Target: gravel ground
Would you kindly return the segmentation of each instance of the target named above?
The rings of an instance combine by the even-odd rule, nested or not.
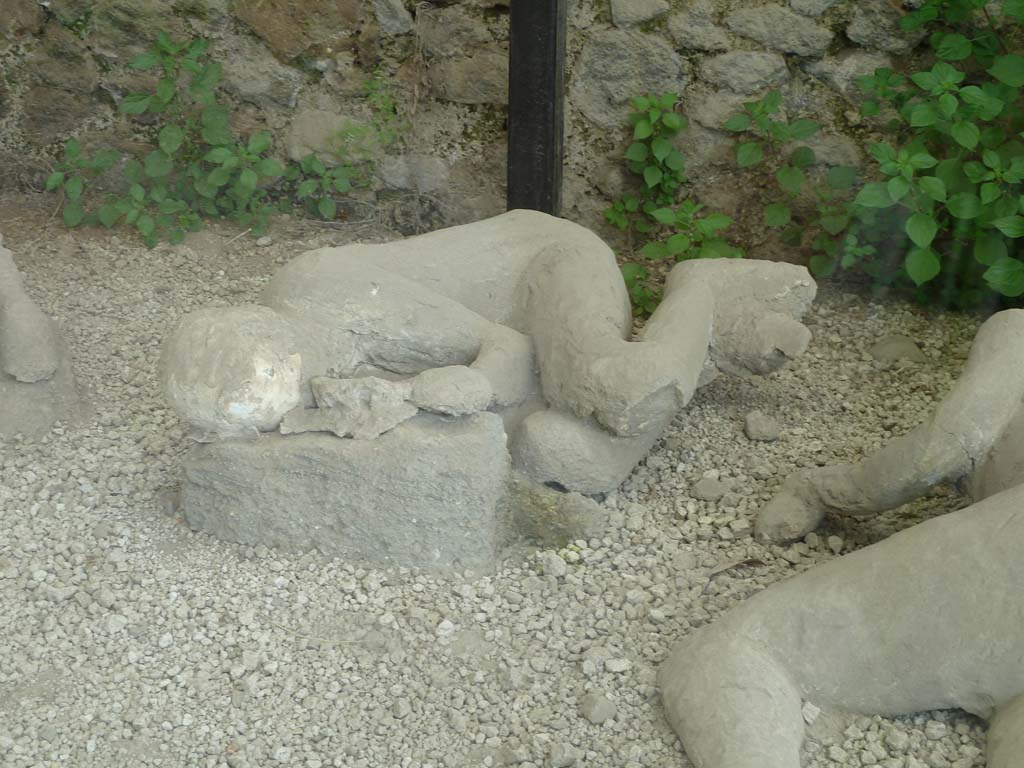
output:
[[[0,445],[0,766],[97,766],[436,768],[515,765],[530,766],[687,767],[689,763],[663,718],[654,671],[676,640],[767,585],[965,502],[952,488],[870,523],[832,527],[791,548],[763,548],[750,539],[752,515],[793,468],[855,458],[913,427],[948,389],[966,355],[977,320],[953,315],[927,316],[909,305],[873,302],[828,288],[808,319],[816,338],[808,355],[787,370],[762,379],[722,379],[702,391],[632,478],[606,501],[618,519],[606,536],[553,553],[516,553],[493,575],[436,576],[227,544],[187,529],[172,503],[178,460],[187,447],[184,430],[162,401],[154,375],[162,339],[180,315],[199,306],[251,301],[276,266],[305,249],[380,233],[321,229],[283,221],[268,248],[216,228],[178,247],[147,251],[132,240],[95,232],[68,235],[31,200],[0,197],[0,225],[35,297],[60,322],[73,353],[78,382],[94,408],[80,423],[56,428],[44,440]],[[805,750],[805,766],[963,767],[984,765],[982,723],[961,713],[931,713],[900,719],[819,717]],[[865,352],[880,336],[896,332],[916,338],[932,363],[881,365]],[[750,442],[743,434],[744,416],[758,408],[783,426],[777,443]],[[719,478],[730,490],[715,502],[697,500],[692,487],[704,477]]]

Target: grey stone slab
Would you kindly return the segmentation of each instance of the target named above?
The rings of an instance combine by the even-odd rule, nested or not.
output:
[[[227,540],[299,550],[317,549],[327,554],[368,560],[383,565],[493,569],[504,536],[506,495],[510,469],[501,417],[485,412],[456,420],[422,414],[374,440],[350,440],[324,434],[270,435],[251,440],[233,440],[195,446],[185,458],[182,512],[192,526]]]

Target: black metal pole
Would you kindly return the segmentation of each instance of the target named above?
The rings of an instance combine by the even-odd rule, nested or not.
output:
[[[563,135],[563,106],[566,16],[566,0],[511,0],[508,143],[507,204],[509,209],[524,208],[559,215],[561,205]]]

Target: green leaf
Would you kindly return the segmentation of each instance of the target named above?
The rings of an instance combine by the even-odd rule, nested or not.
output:
[[[789,139],[797,141],[802,140],[814,135],[820,130],[820,124],[813,120],[802,118],[795,121],[789,124]]]
[[[171,79],[166,77],[159,80],[158,85],[157,84],[156,94],[159,99],[164,102],[169,102],[174,98],[176,91],[176,87],[175,82]]]
[[[250,138],[247,147],[249,153],[256,154],[261,154],[269,148],[271,143],[271,133],[268,131],[261,131],[253,134]]]
[[[939,99],[939,110],[943,117],[948,118],[952,117],[956,112],[959,106],[959,102],[955,95],[948,93],[944,93]]]
[[[1000,259],[1008,256],[1008,249],[1005,241],[1000,234],[990,232],[978,235],[974,243],[973,252],[974,257],[979,263],[990,266],[993,265]]]
[[[692,242],[690,237],[682,233],[678,233],[669,237],[666,242],[666,247],[670,255],[675,256],[686,253],[690,249]]]
[[[126,114],[141,114],[146,111],[150,103],[151,97],[144,94],[133,94],[124,98],[119,105],[118,109],[119,113]]]
[[[732,132],[743,132],[749,130],[751,126],[751,121],[748,115],[740,113],[733,115],[727,119],[723,126],[725,130]]]
[[[737,160],[740,167],[749,167],[756,164],[762,160],[763,156],[763,151],[760,143],[756,142],[747,142],[739,145],[736,152]]]
[[[639,253],[646,258],[657,260],[668,258],[670,255],[666,244],[658,241],[653,241],[648,243],[640,249]]]
[[[799,194],[805,179],[805,174],[799,169],[792,166],[783,166],[776,172],[776,178],[781,188],[787,192],[794,195]]]
[[[342,177],[338,177],[334,179],[333,186],[336,191],[343,194],[350,192],[353,187],[352,183],[348,178]]]
[[[930,72],[919,72],[912,75],[911,79],[917,86],[926,91],[933,92],[939,88],[939,81],[937,77]]]
[[[980,131],[977,126],[973,123],[963,121],[954,123],[951,127],[950,133],[956,142],[967,149],[974,149],[977,145],[980,139]]]
[[[260,177],[276,177],[284,174],[284,169],[278,161],[272,158],[264,158],[255,165],[256,171]]]
[[[818,222],[822,229],[831,235],[835,236],[847,229],[851,221],[850,216],[843,214],[835,214],[821,217]]]
[[[926,152],[921,152],[912,155],[908,161],[912,168],[919,170],[932,168],[936,166],[938,162],[933,156]]]
[[[84,183],[81,177],[75,176],[66,181],[64,187],[64,191],[69,200],[79,200],[84,189]]]
[[[132,69],[141,70],[145,70],[151,68],[160,62],[160,57],[156,52],[151,50],[143,53],[130,60],[127,66]]]
[[[319,199],[317,206],[317,209],[321,217],[326,220],[333,220],[336,216],[337,208],[334,200],[328,197]]]
[[[697,226],[698,230],[705,235],[709,235],[721,230],[725,229],[731,226],[733,222],[732,218],[722,213],[712,213],[697,221]]]
[[[933,217],[927,214],[920,213],[916,213],[907,220],[905,227],[905,231],[910,238],[919,248],[926,249],[931,245],[938,231],[938,224]]]
[[[953,216],[959,219],[969,220],[976,218],[980,215],[982,207],[981,202],[977,195],[971,192],[963,192],[951,196],[946,202],[946,207]]]
[[[114,205],[108,204],[100,207],[98,211],[98,218],[102,225],[108,228],[113,227],[121,217],[121,214]]]
[[[909,121],[912,127],[925,127],[933,125],[939,120],[939,115],[938,111],[934,105],[930,103],[921,103],[912,108]]]
[[[144,237],[148,237],[153,234],[156,226],[156,223],[151,216],[144,214],[139,217],[135,223],[137,229]]]
[[[998,259],[983,275],[987,283],[995,290],[1003,295],[1010,297],[1016,297],[1024,295],[1024,263],[1009,256],[1005,256]]]
[[[645,112],[651,107],[651,103],[647,96],[639,95],[631,98],[630,102],[633,108],[641,112]]]
[[[1013,239],[1017,238],[1024,237],[1024,216],[1016,215],[996,219],[991,225],[1008,237]]]
[[[940,178],[927,176],[918,178],[917,183],[919,189],[928,197],[935,201],[942,202],[946,200],[947,193],[945,184]]]
[[[169,155],[173,155],[181,146],[184,141],[185,135],[181,127],[173,124],[170,124],[163,127],[160,131],[158,137],[158,142],[161,149]]]
[[[828,277],[835,273],[837,265],[834,258],[822,253],[815,253],[810,257],[809,266],[812,274],[817,277]]]
[[[659,208],[650,211],[648,215],[656,221],[662,224],[668,225],[676,223],[676,212],[669,208]]]
[[[666,158],[664,162],[667,167],[678,174],[682,172],[685,167],[685,159],[679,151],[674,149]]]
[[[679,115],[673,112],[669,112],[662,115],[662,124],[673,133],[678,133],[685,125],[685,120]]]
[[[647,278],[648,274],[646,269],[642,266],[634,263],[627,263],[620,266],[620,270],[624,279],[627,284],[633,284],[641,281]]]
[[[989,182],[982,185],[980,189],[980,198],[983,205],[987,205],[1002,197],[1002,190],[998,184]]]
[[[941,59],[948,61],[958,61],[966,59],[970,57],[973,51],[973,47],[969,39],[960,34],[949,34],[943,36],[941,41],[936,50],[936,55]]]
[[[852,188],[856,180],[857,173],[855,168],[847,166],[836,166],[829,169],[828,176],[828,184],[831,189],[837,191],[844,191]]]
[[[871,154],[879,163],[892,162],[896,161],[898,154],[896,149],[887,143],[875,143],[870,146],[869,150]]]
[[[202,72],[193,79],[191,86],[192,92],[206,91],[211,89],[220,82],[222,74],[222,65],[218,62],[210,62],[203,68]]]
[[[1024,86],[1024,56],[1013,54],[996,57],[993,65],[988,71],[991,75],[1003,83],[1012,87],[1017,88]]]
[[[663,177],[663,173],[661,169],[653,165],[649,165],[644,168],[643,175],[644,180],[648,188],[653,188],[660,183]]]
[[[296,193],[297,197],[301,199],[309,196],[317,190],[318,185],[316,180],[305,180],[299,184]]]
[[[646,144],[639,142],[635,142],[626,150],[625,159],[635,162],[644,162],[647,160],[649,151]]]
[[[816,160],[816,155],[810,147],[802,146],[794,150],[790,157],[790,163],[797,168],[805,168],[814,164]]]
[[[245,168],[239,175],[238,183],[239,187],[246,191],[247,193],[251,193],[256,188],[258,181],[258,177],[255,171],[249,168]]]
[[[894,204],[885,183],[868,183],[862,188],[855,199],[855,203],[862,206],[870,208],[885,208]]]
[[[71,138],[66,143],[64,147],[64,155],[70,162],[75,160],[81,155],[81,147],[77,139]]]
[[[789,224],[792,218],[790,207],[782,203],[774,203],[765,207],[764,212],[764,221],[766,226],[774,228],[780,228]]]
[[[231,171],[223,167],[219,167],[210,172],[206,178],[206,183],[215,188],[223,186],[229,182],[231,177]]]
[[[910,184],[906,179],[901,176],[897,176],[890,179],[886,185],[887,191],[893,202],[898,202],[903,199],[909,190]]]
[[[85,214],[84,210],[81,204],[78,200],[71,200],[65,203],[62,214],[65,225],[70,228],[76,227],[84,220]]]
[[[915,248],[907,256],[904,263],[904,268],[909,277],[919,286],[935,278],[941,272],[941,264],[937,255],[930,248]]]
[[[53,191],[63,184],[65,177],[65,173],[57,171],[50,174],[47,178],[45,185],[46,191]]]
[[[173,169],[173,161],[166,153],[161,150],[155,150],[146,156],[144,163],[145,175],[151,178],[159,178],[170,174]]]
[[[649,120],[646,117],[637,122],[637,123],[634,127],[634,133],[633,138],[636,140],[642,140],[650,137],[653,133],[653,128]]]
[[[203,156],[203,160],[216,164],[222,164],[235,155],[230,148],[224,147],[215,147]]]
[[[663,161],[673,149],[671,142],[662,138],[655,138],[651,144],[651,151],[656,160]]]
[[[144,200],[146,193],[145,188],[139,184],[133,184],[129,189],[129,195],[131,199],[137,202],[141,202]]]

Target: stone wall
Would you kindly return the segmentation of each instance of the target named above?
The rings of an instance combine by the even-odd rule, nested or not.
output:
[[[237,105],[237,127],[245,133],[264,126],[274,129],[279,154],[296,157],[311,149],[326,153],[340,128],[369,119],[362,83],[376,71],[391,83],[399,110],[410,123],[400,142],[378,159],[375,204],[406,232],[477,219],[504,210],[508,0],[466,0],[436,4],[406,0],[48,0],[4,0],[0,24],[0,171],[5,179],[36,186],[63,139],[75,134],[88,145],[143,150],[147,141],[144,128],[116,116],[116,102],[147,82],[147,75],[123,67],[158,31],[209,36],[225,69],[224,93]],[[690,127],[679,137],[695,192],[713,206],[737,215],[754,256],[786,257],[756,226],[760,218],[758,185],[736,173],[722,122],[741,102],[780,87],[788,116],[811,116],[826,127],[812,142],[822,164],[861,164],[860,137],[865,131],[854,106],[854,78],[911,51],[919,39],[901,33],[896,0],[570,0],[565,215],[615,238],[601,221],[600,211],[631,182],[620,158],[629,138],[625,122],[630,95],[667,90],[682,92]]]

